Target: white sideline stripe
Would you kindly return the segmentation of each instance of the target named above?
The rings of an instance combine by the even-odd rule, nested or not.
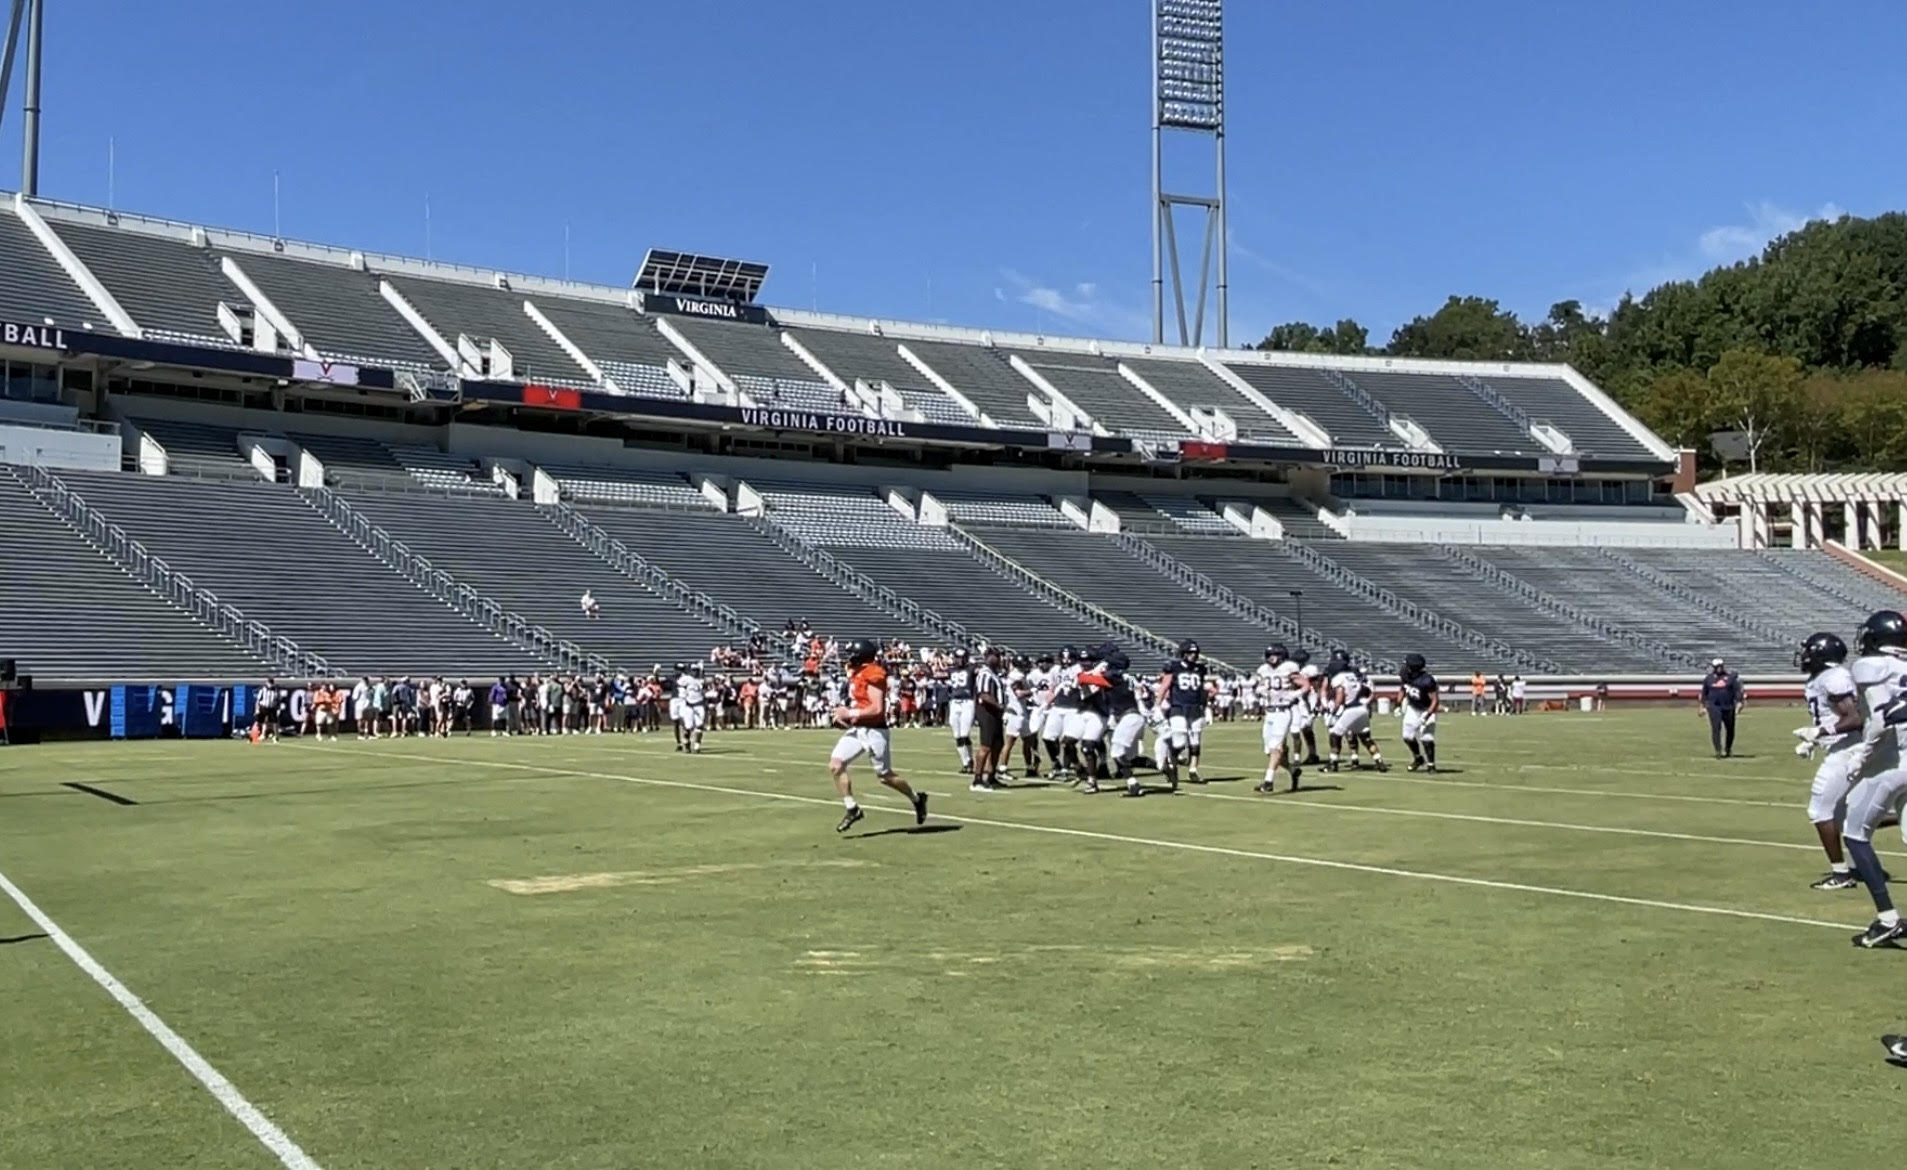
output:
[[[210,1094],[289,1170],[323,1170],[316,1162],[236,1089],[234,1085],[163,1021],[146,1004],[100,964],[4,875],[0,872],[0,889],[83,971],[100,986],[208,1090]]]
[[[1189,790],[1181,787],[1178,796],[1241,802],[1270,807],[1289,807],[1470,822],[1510,826],[1656,838],[1690,842],[1763,847],[1814,852],[1821,847],[1813,844],[1692,834],[1624,827],[1500,817],[1484,815],[1357,805],[1297,799],[1283,799]],[[927,770],[916,774],[953,777],[966,775],[958,772]],[[1363,773],[1360,779],[1383,776],[1376,773]],[[1898,852],[1878,851],[1886,855],[1901,856]]]
[[[1396,868],[1322,858],[1269,853],[1236,848],[936,812],[931,815],[945,821],[1054,835],[1386,876],[1685,912],[1858,932],[1860,926],[1764,912],[1674,902]],[[749,797],[793,803],[840,807],[838,800],[701,783],[499,761],[455,760],[462,766],[491,767]],[[861,801],[863,809],[911,817],[911,809]],[[386,752],[382,756],[436,763],[450,762],[448,758]],[[352,749],[297,745],[309,751],[344,752]]]
[[[1806,800],[1778,801],[1620,790],[1600,790],[1459,780],[1447,775],[1434,779],[1416,776],[1365,771],[1356,773],[1360,781],[1369,780],[1400,784],[1413,784],[1444,788],[1458,787],[1510,793],[1532,793],[1770,808],[1792,811],[1805,809]],[[1551,769],[1645,776],[1660,779],[1664,772],[1582,765],[1525,764],[1514,766],[1519,770]],[[637,743],[599,749],[614,754],[636,756],[653,756],[664,754]],[[1782,779],[1778,777],[1755,774],[1755,778]],[[927,774],[956,775],[951,772],[933,772]]]

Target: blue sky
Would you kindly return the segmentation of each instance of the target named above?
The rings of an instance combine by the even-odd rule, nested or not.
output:
[[[49,0],[43,194],[103,204],[113,143],[116,206],[198,222],[272,231],[275,170],[284,235],[420,256],[428,249],[438,259],[555,275],[574,277],[625,285],[649,245],[730,254],[770,262],[769,303],[840,312],[1124,338],[1147,332],[1149,0],[965,0],[961,3],[551,0],[532,6],[493,0],[168,0]],[[1907,204],[1898,1],[1616,0],[1589,6],[1510,0],[1340,0],[1332,5],[1233,0],[1227,24],[1234,342],[1252,341],[1279,320],[1357,317],[1378,337],[1452,293],[1491,295],[1528,316],[1567,296],[1606,307],[1622,293],[1753,253],[1767,237],[1825,209],[1867,214]],[[0,182],[17,185],[18,78],[6,117]]]

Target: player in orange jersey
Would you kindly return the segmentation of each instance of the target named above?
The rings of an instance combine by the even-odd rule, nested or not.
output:
[[[868,753],[879,781],[907,798],[913,806],[917,825],[925,821],[929,794],[916,792],[893,770],[889,737],[887,691],[890,685],[886,670],[878,660],[878,644],[864,638],[850,643],[846,653],[850,670],[848,704],[832,709],[833,723],[844,730],[831,755],[830,770],[846,811],[836,830],[843,833],[865,817],[854,797],[847,767],[860,756]]]

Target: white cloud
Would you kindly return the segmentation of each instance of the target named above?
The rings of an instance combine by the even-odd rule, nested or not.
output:
[[[1074,282],[1068,291],[1055,284],[1043,283],[1013,268],[1004,268],[999,272],[1006,285],[995,289],[996,300],[1016,302],[1063,321],[1086,327],[1095,332],[1135,336],[1147,330],[1147,319],[1144,313],[1106,298],[1095,281]]]
[[[1698,240],[1698,251],[1703,258],[1716,263],[1731,263],[1758,254],[1771,240],[1799,229],[1812,220],[1834,220],[1846,214],[1845,210],[1832,202],[1826,203],[1812,213],[1802,213],[1781,207],[1765,200],[1746,206],[1747,222],[1719,225],[1702,233]]]

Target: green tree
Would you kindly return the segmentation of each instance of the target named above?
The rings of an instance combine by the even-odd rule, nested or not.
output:
[[[1369,352],[1367,330],[1354,319],[1340,319],[1335,326],[1322,327],[1303,322],[1291,322],[1275,326],[1256,348],[1265,350],[1344,355],[1361,355]]]
[[[1451,296],[1432,316],[1418,316],[1395,331],[1384,352],[1393,356],[1497,361],[1528,360],[1531,355],[1530,337],[1513,312],[1501,309],[1497,301],[1484,298]]]
[[[1763,450],[1793,425],[1799,412],[1805,377],[1800,363],[1791,357],[1780,357],[1743,349],[1730,349],[1707,372],[1708,409],[1716,421],[1740,434],[1751,472],[1760,470]]]

